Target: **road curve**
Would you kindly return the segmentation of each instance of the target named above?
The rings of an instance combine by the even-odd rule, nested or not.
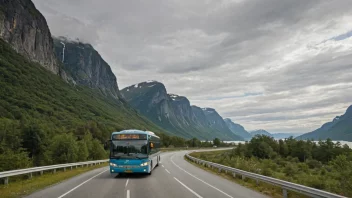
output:
[[[183,157],[186,151],[179,151],[175,152],[170,152],[162,153],[161,158],[161,163],[153,170],[152,175],[132,175],[116,176],[110,174],[107,167],[97,169],[80,175],[27,196],[29,198],[85,198],[89,197],[94,198],[98,197],[107,198],[138,198],[142,197],[159,198],[177,198],[181,197],[188,198],[254,198],[262,198],[266,196],[225,179],[203,170],[185,161]]]

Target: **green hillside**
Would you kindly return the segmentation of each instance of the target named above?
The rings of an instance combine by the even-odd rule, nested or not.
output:
[[[0,162],[9,161],[5,163],[0,163],[0,170],[12,169],[27,166],[92,159],[102,157],[108,157],[100,154],[83,158],[79,155],[71,156],[78,149],[97,151],[102,148],[102,144],[109,136],[111,132],[129,128],[142,129],[147,129],[158,133],[162,132],[159,128],[140,115],[123,101],[105,97],[95,90],[80,86],[69,84],[39,65],[31,62],[15,52],[8,44],[0,39]],[[67,142],[73,141],[73,147],[68,149]],[[58,153],[57,149],[52,147],[56,144],[63,152]],[[61,145],[54,140],[64,141]]]

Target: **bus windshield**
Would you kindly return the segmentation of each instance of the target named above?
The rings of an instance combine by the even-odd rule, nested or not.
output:
[[[113,140],[111,146],[111,151],[110,158],[114,159],[139,159],[146,158],[148,157],[147,150],[147,140]]]

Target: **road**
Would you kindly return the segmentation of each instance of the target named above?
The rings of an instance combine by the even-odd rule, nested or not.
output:
[[[183,157],[186,151],[178,151],[176,152],[170,152],[162,153],[161,158],[161,164],[153,170],[152,175],[134,175],[114,176],[110,174],[107,167],[97,169],[80,175],[32,194],[27,198],[90,198],[141,198],[139,197],[157,198],[211,198],[262,198],[266,196],[225,179],[203,170],[185,161]]]

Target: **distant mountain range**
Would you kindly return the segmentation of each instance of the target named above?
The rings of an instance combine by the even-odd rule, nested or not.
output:
[[[243,137],[244,140],[249,140],[253,137],[252,136],[248,131],[246,131],[242,125],[232,122],[232,120],[228,118],[226,118],[225,120],[224,118],[225,124],[226,122],[228,128],[234,133],[239,136]]]
[[[260,129],[256,130],[250,131],[250,133],[252,136],[259,135],[265,135],[271,137],[273,137],[273,135],[267,131],[263,129]]]
[[[344,115],[335,117],[332,121],[324,124],[318,129],[315,130],[309,133],[307,133],[297,137],[296,139],[312,139],[314,140],[325,139],[329,138],[333,140],[337,140],[352,141],[352,104],[346,111]]]
[[[121,90],[122,95],[130,105],[139,111],[139,112],[157,125],[170,132],[187,138],[197,137],[198,139],[205,140],[210,140],[216,137],[222,140],[243,140],[243,138],[230,130],[225,122],[215,109],[209,108],[202,108],[195,106],[191,106],[189,101],[186,97],[173,94],[168,94],[166,88],[162,83],[155,81],[147,81],[132,85]]]

